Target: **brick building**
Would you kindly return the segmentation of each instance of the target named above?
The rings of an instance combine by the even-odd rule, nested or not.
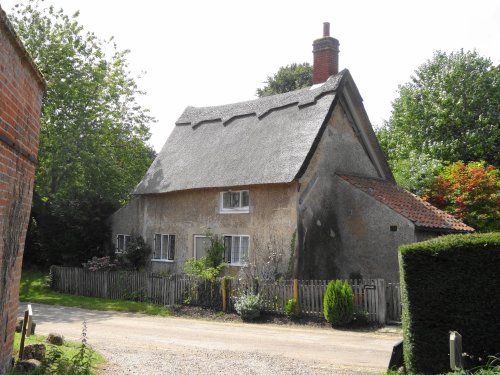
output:
[[[37,158],[42,98],[46,86],[44,79],[14,31],[5,13],[0,6],[0,239],[0,374],[4,373],[11,363],[13,340],[17,315],[19,285],[24,245],[31,204],[35,170],[37,163]]]

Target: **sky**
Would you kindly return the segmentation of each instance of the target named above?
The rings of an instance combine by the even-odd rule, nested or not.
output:
[[[154,1],[104,0],[45,0],[44,4],[64,9],[69,15],[80,10],[79,23],[102,39],[113,37],[119,50],[130,49],[128,59],[132,76],[142,76],[138,79],[139,87],[147,93],[138,100],[158,121],[152,125],[150,143],[156,151],[160,150],[186,106],[204,106],[219,105],[254,99],[257,87],[262,87],[267,77],[274,74],[280,67],[293,63],[312,62],[312,41],[322,36],[323,22],[330,22],[330,35],[340,41],[339,69],[349,69],[364,100],[365,108],[374,127],[379,127],[390,117],[392,101],[397,97],[398,85],[408,82],[416,69],[432,57],[434,51],[476,50],[480,54],[491,59],[494,64],[500,64],[500,0],[478,0],[474,1],[448,0],[391,1],[387,0],[330,0],[288,1],[274,0],[233,1],[211,0]],[[0,0],[0,5],[8,14],[14,5],[25,0]]]

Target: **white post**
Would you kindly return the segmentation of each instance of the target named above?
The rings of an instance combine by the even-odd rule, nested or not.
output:
[[[377,301],[377,305],[378,309],[377,314],[377,322],[382,325],[385,325],[386,321],[386,313],[387,309],[386,300],[386,289],[385,280],[383,279],[376,279],[375,281],[376,285]]]
[[[450,338],[449,342],[450,348],[450,366],[452,370],[459,370],[463,368],[462,353],[462,337],[459,333],[455,331],[450,331]]]
[[[31,335],[32,325],[32,316],[33,316],[31,304],[28,304],[28,314],[27,331],[27,336],[29,336]]]

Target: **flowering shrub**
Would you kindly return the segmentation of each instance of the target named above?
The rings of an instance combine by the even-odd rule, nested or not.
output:
[[[82,263],[82,266],[90,271],[108,271],[116,269],[117,265],[109,256],[101,257],[99,258],[94,256],[92,259],[84,263]]]
[[[432,204],[446,211],[458,219],[462,220],[469,225],[480,231],[495,231],[500,230],[500,173],[493,165],[486,166],[484,162],[470,162],[466,164],[460,161],[442,168],[430,190],[423,198]]]
[[[240,296],[236,298],[234,306],[237,313],[241,316],[242,320],[247,321],[255,319],[259,317],[261,312],[261,302],[259,294],[244,293]]]

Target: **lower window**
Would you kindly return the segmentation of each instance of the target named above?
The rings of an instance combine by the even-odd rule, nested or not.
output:
[[[160,260],[173,261],[175,254],[175,235],[169,234],[155,234],[154,243],[153,260]]]
[[[122,234],[118,234],[116,237],[116,245],[115,252],[118,253],[122,253],[126,251],[127,245],[130,240],[130,235]]]
[[[201,235],[195,235],[194,238],[194,255],[195,259],[199,259],[205,256],[207,256],[210,245],[211,245],[209,237]]]
[[[231,264],[231,265],[242,266],[247,264],[248,260],[249,236],[233,235],[224,235],[224,249],[225,247],[224,258],[225,262]]]

